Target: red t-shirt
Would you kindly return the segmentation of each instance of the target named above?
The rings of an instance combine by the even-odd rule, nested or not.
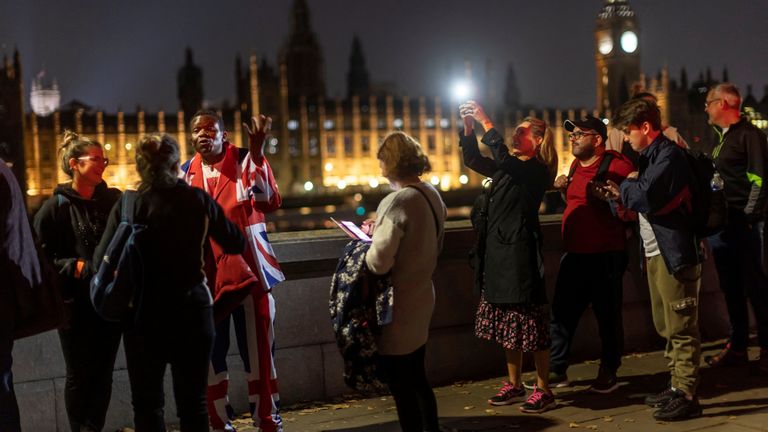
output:
[[[607,203],[588,193],[588,184],[596,175],[603,157],[599,157],[594,163],[585,167],[575,160],[576,168],[566,193],[566,208],[563,215],[562,224],[562,234],[564,251],[575,253],[596,253],[614,251],[620,251],[625,249],[626,238],[624,222],[618,217],[613,215]],[[625,156],[613,151],[606,151],[615,155],[602,181],[610,180],[620,185],[627,175],[635,170],[632,164]],[[631,219],[631,215],[626,215],[626,209],[620,207],[619,215],[627,220]]]

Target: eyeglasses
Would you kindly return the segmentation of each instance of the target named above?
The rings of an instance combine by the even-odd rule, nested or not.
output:
[[[109,159],[96,156],[83,156],[76,158],[79,160],[88,160],[95,163],[99,164],[100,163],[106,166],[109,164]]]
[[[573,132],[568,135],[568,139],[571,140],[578,140],[586,136],[594,136],[599,134],[593,133],[577,132]]]
[[[720,98],[716,98],[714,99],[705,101],[704,106],[706,110],[709,106],[709,105],[713,103],[714,102],[723,100]]]

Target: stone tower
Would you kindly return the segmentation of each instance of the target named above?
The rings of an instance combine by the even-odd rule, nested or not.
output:
[[[324,63],[321,49],[315,34],[311,29],[309,11],[306,0],[294,0],[291,13],[291,30],[287,42],[281,50],[280,59],[280,65],[284,64],[286,68],[289,97],[290,101],[296,101],[299,97],[304,96],[310,99],[325,97]]]
[[[600,111],[615,110],[631,96],[630,91],[633,84],[637,82],[640,77],[640,60],[639,29],[635,14],[627,0],[604,0],[604,4],[597,17],[595,32],[596,96],[596,108]]]
[[[191,48],[186,48],[185,63],[179,70],[177,76],[177,93],[180,106],[180,110],[184,112],[186,118],[188,119],[197,111],[202,108],[203,94],[203,85],[202,72],[201,68],[194,64]]]
[[[368,97],[371,89],[369,75],[366,65],[360,41],[356,34],[353,39],[349,61],[349,67],[347,75],[347,98],[352,98],[353,94],[363,98]]]

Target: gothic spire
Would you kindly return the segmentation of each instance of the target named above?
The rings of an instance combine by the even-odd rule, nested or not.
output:
[[[507,69],[504,94],[504,102],[507,109],[514,110],[518,109],[520,106],[520,93],[515,72],[512,64],[510,63]]]
[[[370,93],[370,83],[368,70],[367,70],[361,44],[358,36],[354,34],[349,61],[349,67],[347,75],[347,97],[350,98],[354,95],[365,97]]]

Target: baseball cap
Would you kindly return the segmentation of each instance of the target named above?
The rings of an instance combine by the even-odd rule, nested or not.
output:
[[[564,127],[566,131],[571,132],[577,127],[583,130],[593,130],[603,137],[604,142],[607,138],[607,128],[605,124],[599,119],[589,115],[581,119],[569,120],[565,120]]]

